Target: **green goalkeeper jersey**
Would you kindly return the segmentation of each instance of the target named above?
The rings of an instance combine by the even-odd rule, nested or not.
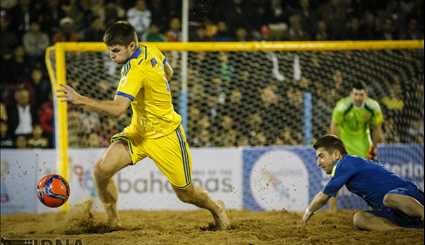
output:
[[[359,107],[354,106],[351,96],[349,96],[338,101],[333,111],[332,118],[333,122],[336,123],[339,132],[339,136],[345,145],[348,154],[363,157],[367,157],[368,152],[371,142],[370,129],[382,124],[383,120],[383,115],[380,107],[377,101],[369,98],[366,101],[363,106]]]

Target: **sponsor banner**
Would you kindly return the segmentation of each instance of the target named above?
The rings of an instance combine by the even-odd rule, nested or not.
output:
[[[236,209],[267,210],[280,210],[303,211],[316,193],[320,191],[330,178],[316,166],[313,148],[307,147],[260,147],[258,148],[201,148],[192,150],[193,160],[192,180],[207,190],[212,198],[223,200],[228,208]],[[45,207],[37,200],[35,187],[38,180],[46,174],[56,173],[56,150],[9,150],[1,150],[1,184],[0,201],[2,213],[31,212],[42,212],[58,210]],[[150,159],[146,159],[135,165],[125,168],[114,177],[119,194],[118,209],[151,209],[190,210],[197,209],[193,205],[185,204],[178,200],[168,182]],[[100,207],[93,176],[93,169],[96,162],[103,154],[104,149],[71,149],[69,153],[70,157],[70,182],[71,192],[69,203],[74,204],[88,198],[94,198],[96,208]],[[423,191],[423,162],[424,157],[422,145],[381,145],[378,150],[379,161],[388,169],[405,178],[412,181]],[[338,203],[339,208],[368,208],[362,200],[344,188],[339,192]]]

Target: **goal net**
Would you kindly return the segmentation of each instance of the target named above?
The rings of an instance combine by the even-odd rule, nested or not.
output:
[[[277,49],[270,51],[261,49],[240,51],[214,50],[202,51],[202,46],[197,50],[188,52],[186,75],[187,85],[187,92],[182,92],[181,60],[182,52],[169,50],[164,51],[176,73],[170,82],[175,109],[188,120],[185,122],[190,145],[198,147],[215,146],[219,147],[281,145],[308,145],[317,137],[329,131],[332,110],[337,100],[349,95],[352,83],[360,81],[366,84],[370,97],[379,102],[385,118],[384,129],[386,143],[423,143],[423,108],[424,103],[423,88],[423,49],[403,49],[403,45],[396,49],[364,50],[322,50],[299,51],[295,48],[291,51]],[[104,49],[100,50],[66,52],[66,82],[83,94],[98,99],[112,99],[120,76],[120,67],[111,61]],[[129,117],[113,118],[71,106],[68,110],[68,146],[77,148],[107,146],[110,136],[127,126]],[[51,60],[53,77],[56,73],[54,52],[47,57]],[[358,48],[365,48],[359,44]],[[300,49],[304,47],[301,42]]]

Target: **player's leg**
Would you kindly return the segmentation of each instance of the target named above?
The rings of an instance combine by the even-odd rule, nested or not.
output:
[[[330,212],[336,212],[337,210],[337,194],[335,197],[331,197],[328,201],[329,209]]]
[[[223,230],[229,228],[230,222],[225,210],[224,205],[221,201],[213,201],[209,196],[206,190],[205,191],[202,187],[191,184],[185,188],[173,187],[178,198],[182,201],[186,203],[194,204],[196,206],[200,208],[204,208],[210,211],[214,219],[217,229]]]
[[[184,202],[193,204],[200,208],[204,208],[210,211],[213,217],[215,222],[216,228],[222,230],[226,229],[230,226],[230,222],[225,210],[224,203],[220,201],[215,201],[211,199],[206,190],[199,186],[192,184],[191,176],[192,164],[192,157],[189,145],[186,138],[183,127],[179,127],[176,131],[176,136],[179,141],[182,154],[180,155],[184,156],[185,155],[189,164],[189,169],[187,178],[189,185],[184,188],[178,188],[182,185],[172,185],[175,191],[178,198]]]
[[[356,228],[364,230],[383,231],[389,230],[400,229],[401,227],[393,223],[389,220],[383,217],[380,217],[373,214],[369,212],[361,211],[359,211],[354,214],[353,219],[353,224]]]
[[[193,185],[191,180],[192,158],[190,150],[181,126],[176,131],[166,136],[156,139],[146,139],[143,143],[143,148],[148,156],[153,159],[160,170],[167,178],[172,185],[178,198],[184,202],[193,204],[201,208],[205,208],[211,212],[213,216],[218,229],[226,229],[229,225],[229,220],[225,212],[223,204],[212,200],[204,189],[198,186]]]
[[[126,143],[122,141],[114,141],[108,148],[103,155],[97,162],[94,169],[94,175],[97,189],[99,197],[103,204],[107,215],[108,223],[113,226],[119,226],[119,219],[116,206],[117,200],[117,190],[112,177],[116,173],[121,169],[127,166],[131,163],[131,158]]]
[[[389,193],[384,196],[383,203],[385,206],[391,208],[396,209],[404,213],[409,216],[413,217],[417,217],[421,218],[422,222],[424,221],[424,205],[422,205],[419,201],[412,197],[407,195],[397,194],[393,193]]]

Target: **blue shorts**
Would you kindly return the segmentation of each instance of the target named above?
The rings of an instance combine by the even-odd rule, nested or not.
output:
[[[386,207],[381,208],[383,209],[378,209],[367,211],[377,216],[385,218],[398,225],[403,227],[410,228],[422,228],[425,226],[419,217],[413,217],[409,216],[398,210]],[[413,197],[423,205],[424,205],[424,193],[417,188],[418,187],[411,185],[413,186],[403,187],[397,188],[390,191],[386,194],[396,194],[408,196]]]

